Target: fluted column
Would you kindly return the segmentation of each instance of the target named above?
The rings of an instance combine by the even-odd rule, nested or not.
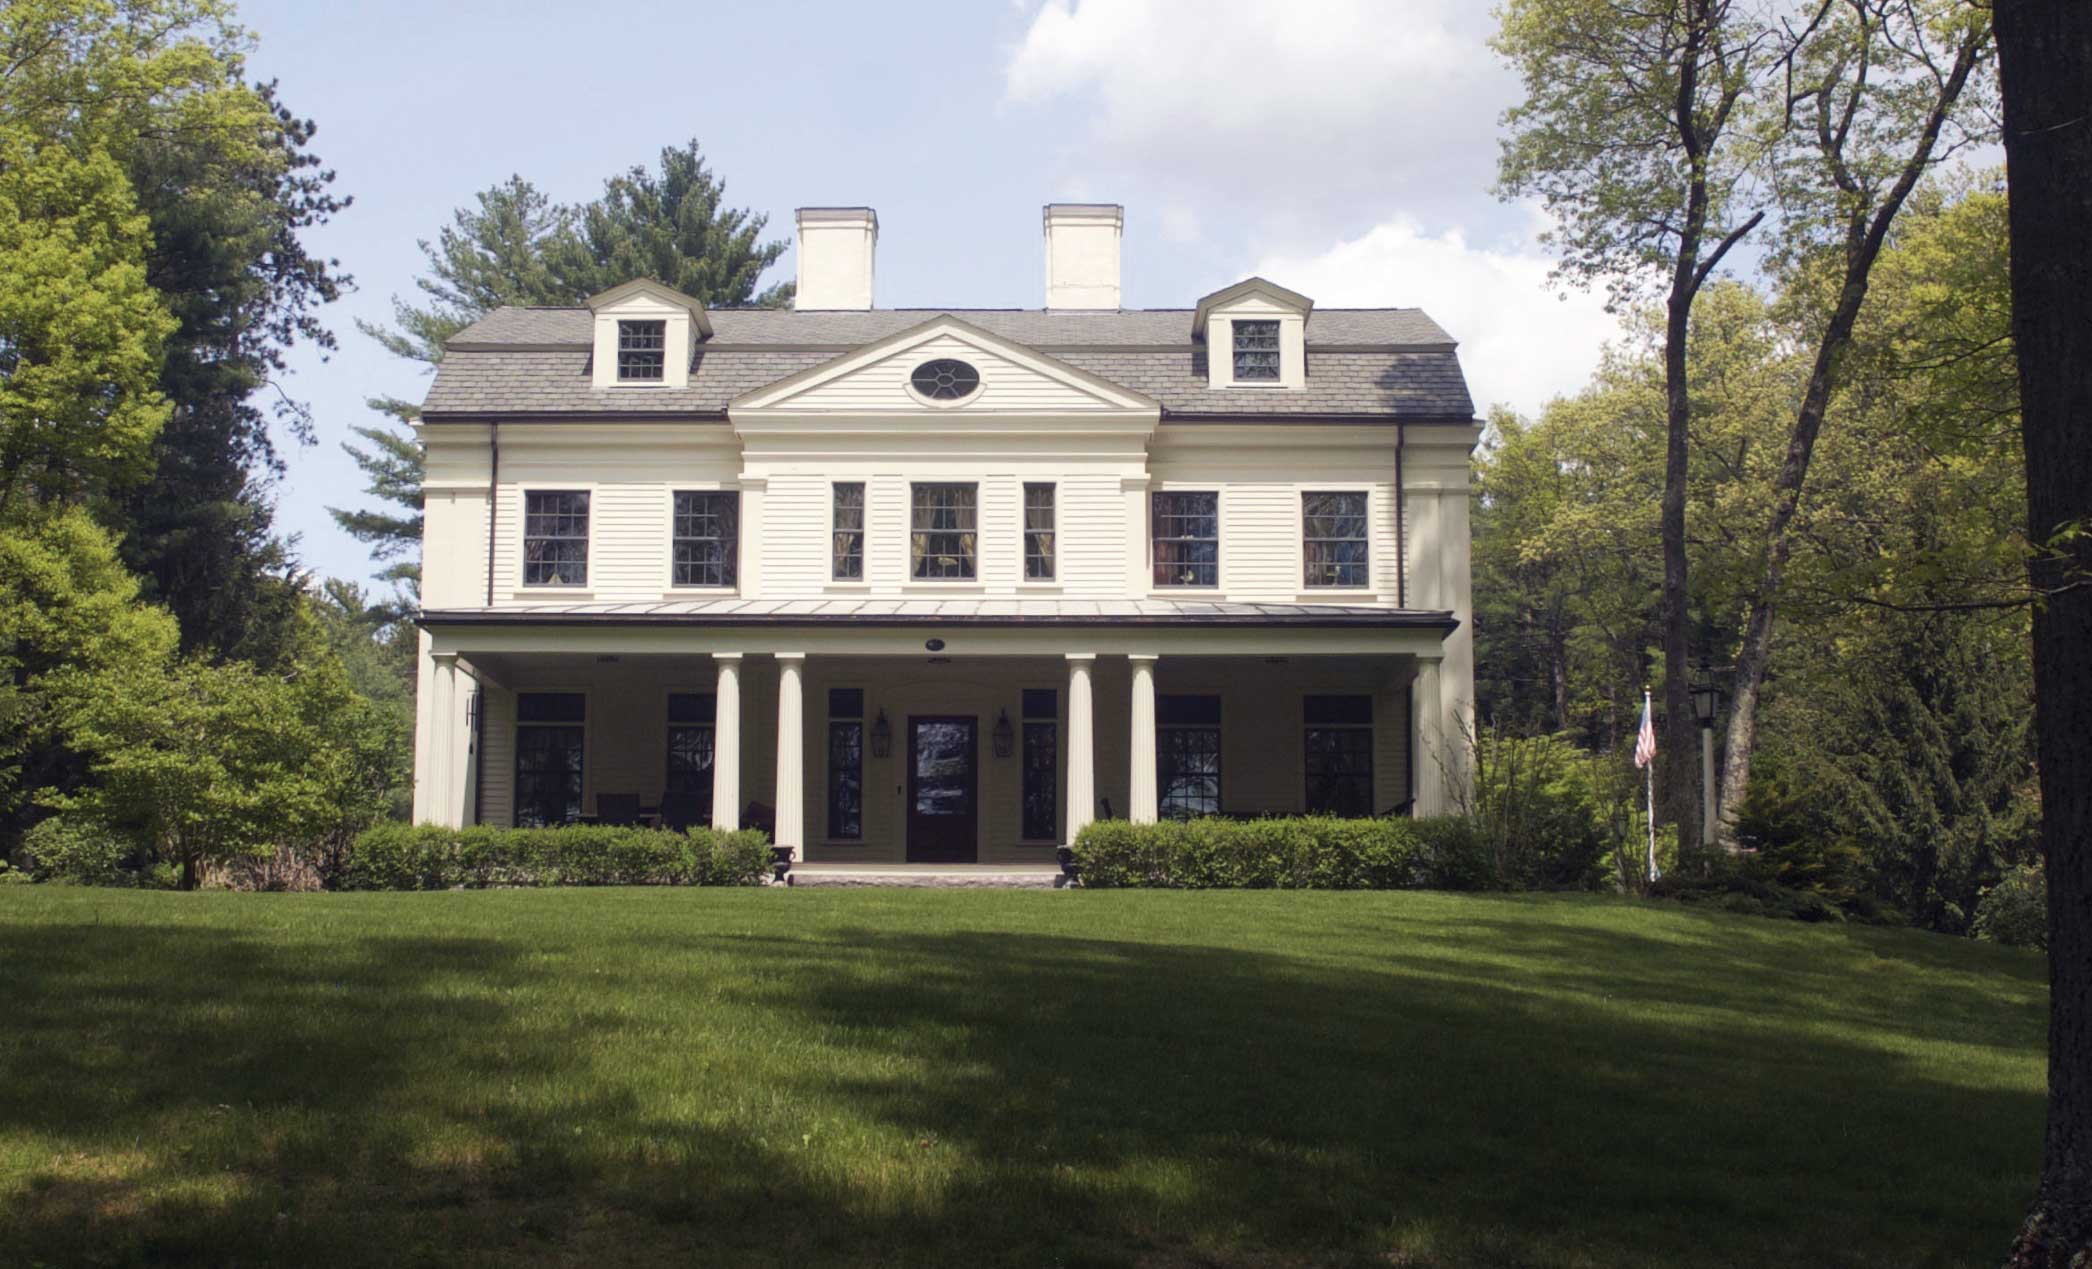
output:
[[[1413,814],[1419,818],[1447,813],[1445,787],[1446,769],[1449,757],[1442,699],[1442,679],[1440,658],[1419,658],[1412,689],[1413,734],[1416,752],[1413,764],[1417,781]]]
[[[774,847],[791,849],[793,860],[802,859],[804,810],[803,673],[804,653],[776,653],[779,674],[776,769]]]
[[[1129,655],[1131,667],[1131,701],[1129,818],[1136,823],[1153,823],[1158,819],[1157,789],[1156,710],[1154,672],[1157,656],[1150,654]]]
[[[739,828],[740,782],[740,653],[714,653],[717,672],[714,733],[712,826],[723,831],[731,831]]]
[[[1067,655],[1069,669],[1068,710],[1067,810],[1065,816],[1067,841],[1071,846],[1080,830],[1093,820],[1095,801],[1092,673],[1096,654],[1084,653]]]
[[[426,808],[426,821],[455,828],[460,825],[459,773],[461,749],[458,736],[457,659],[456,653],[438,653],[431,656],[433,669],[431,782]]]

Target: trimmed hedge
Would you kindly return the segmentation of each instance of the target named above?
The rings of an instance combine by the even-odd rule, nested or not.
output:
[[[1439,888],[1456,879],[1443,869],[1415,822],[1398,818],[1346,819],[1327,817],[1284,817],[1241,821],[1217,818],[1137,824],[1124,820],[1095,821],[1081,830],[1072,848],[1085,887],[1341,889]]]
[[[459,829],[391,823],[377,826],[358,836],[344,855],[335,885],[345,890],[425,890],[503,886],[621,885],[758,885],[771,871],[768,836],[754,829],[726,832],[696,827],[685,833],[635,827],[587,826],[529,829],[474,827]]]

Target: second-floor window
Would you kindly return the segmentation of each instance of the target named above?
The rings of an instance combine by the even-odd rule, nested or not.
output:
[[[678,587],[733,587],[736,583],[739,496],[737,491],[707,491],[699,492],[678,492],[674,495],[672,552],[674,585]]]
[[[1212,587],[1218,585],[1218,495],[1214,492],[1171,492],[1153,493],[1151,523],[1153,582],[1156,587]]]
[[[1367,495],[1362,492],[1308,492],[1303,495],[1304,584],[1311,588],[1365,589],[1368,585]]]
[[[618,381],[623,382],[658,382],[664,378],[665,358],[665,320],[620,320],[618,324]]]
[[[1275,320],[1237,320],[1232,321],[1234,380],[1238,382],[1277,382],[1280,378],[1280,358],[1279,323]]]
[[[977,576],[977,486],[972,484],[913,484],[911,498],[911,576],[917,580],[971,580]]]
[[[584,491],[532,491],[525,494],[523,583],[527,586],[586,586],[588,578],[589,494]]]
[[[840,482],[833,485],[832,536],[832,577],[838,581],[859,581],[864,575],[865,485],[861,482]]]
[[[1023,486],[1024,514],[1024,578],[1029,581],[1052,581],[1056,575],[1056,491],[1054,485],[1028,483]]]

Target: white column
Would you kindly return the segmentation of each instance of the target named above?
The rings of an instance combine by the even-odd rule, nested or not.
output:
[[[1095,653],[1067,654],[1069,670],[1068,711],[1069,738],[1067,776],[1066,841],[1072,845],[1080,830],[1093,820],[1095,802],[1092,676]]]
[[[1157,656],[1152,654],[1133,654],[1128,657],[1131,665],[1130,744],[1131,767],[1129,798],[1129,818],[1136,823],[1152,823],[1157,820],[1156,711],[1154,673]]]
[[[457,828],[461,824],[461,769],[464,747],[461,742],[457,687],[457,653],[442,653],[431,656],[433,672],[431,784],[426,809],[426,822]]]
[[[1439,658],[1419,658],[1416,675],[1412,684],[1413,708],[1413,732],[1416,748],[1414,763],[1417,783],[1413,816],[1422,817],[1444,814],[1448,811],[1445,786],[1445,732],[1441,684],[1441,663]]]
[[[791,848],[794,861],[802,859],[804,810],[804,763],[802,674],[806,654],[780,652],[775,655],[779,667],[774,846]]]
[[[739,828],[740,774],[740,653],[714,653],[717,675],[715,703],[712,824],[715,829],[730,831]]]

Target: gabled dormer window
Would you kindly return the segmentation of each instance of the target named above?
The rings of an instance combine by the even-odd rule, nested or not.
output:
[[[1236,382],[1278,382],[1280,378],[1280,347],[1279,324],[1277,320],[1251,320],[1237,319],[1232,322],[1233,338],[1233,374]]]
[[[666,336],[666,322],[662,320],[619,320],[618,325],[618,380],[622,383],[660,382],[664,379]]]

